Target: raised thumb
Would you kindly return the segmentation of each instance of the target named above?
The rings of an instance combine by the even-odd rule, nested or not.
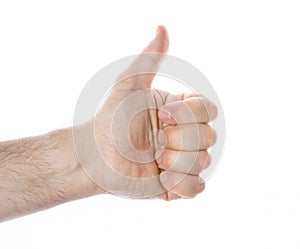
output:
[[[124,72],[118,77],[118,81],[123,81],[127,84],[129,88],[142,89],[151,88],[151,85],[156,73],[168,50],[169,45],[169,41],[167,32],[166,28],[162,26],[158,26],[157,31],[155,37],[143,51]]]

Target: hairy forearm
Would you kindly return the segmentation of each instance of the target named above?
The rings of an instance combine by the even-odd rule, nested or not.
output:
[[[83,171],[80,166],[74,149],[71,128],[56,131],[37,137],[32,137],[0,143],[0,221],[41,210],[69,201],[92,195],[99,192],[99,190]]]

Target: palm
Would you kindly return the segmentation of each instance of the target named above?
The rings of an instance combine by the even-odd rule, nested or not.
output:
[[[157,141],[157,131],[162,128],[162,122],[158,119],[157,114],[158,109],[165,103],[167,94],[161,91],[151,90],[138,91],[125,89],[117,86],[111,92],[109,96],[98,113],[97,120],[97,127],[96,131],[97,145],[102,152],[107,165],[119,174],[125,177],[128,181],[132,180],[130,184],[134,184],[133,179],[140,178],[140,179],[151,178],[157,178],[154,182],[160,185],[156,186],[161,195],[164,192],[162,187],[159,183],[158,179],[160,171],[154,157],[155,153],[160,147]],[[149,192],[148,188],[153,186],[144,185],[142,180],[135,188],[142,193],[145,193],[145,196],[141,196],[137,193],[130,193],[133,195],[139,195],[139,197],[146,197]],[[136,102],[133,104],[147,107],[144,111],[137,113],[132,113],[132,101]],[[116,132],[110,132],[114,126],[117,126]],[[128,122],[128,115],[132,115],[134,117]],[[118,116],[118,113],[125,113],[126,116]],[[126,137],[130,138],[126,143]]]

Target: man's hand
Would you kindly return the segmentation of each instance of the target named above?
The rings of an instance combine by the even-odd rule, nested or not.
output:
[[[156,37],[144,50],[126,71],[120,75],[115,85],[104,102],[95,119],[92,123],[98,151],[101,153],[102,160],[90,153],[92,149],[87,149],[90,143],[85,141],[84,146],[87,153],[83,155],[78,152],[82,166],[90,176],[103,190],[119,195],[136,198],[163,198],[169,200],[180,198],[191,198],[203,191],[205,184],[199,176],[201,170],[208,166],[210,162],[210,157],[207,149],[215,143],[216,139],[215,132],[207,123],[217,116],[217,107],[204,97],[191,94],[181,94],[176,96],[160,90],[150,89],[155,73],[140,74],[140,72],[156,72],[164,58],[168,48],[168,37],[166,29],[160,25],[157,31]],[[135,113],[136,105],[144,110]]]
[[[109,193],[136,198],[162,198],[168,200],[193,197],[204,189],[204,182],[199,178],[200,171],[209,165],[210,159],[207,149],[215,143],[216,139],[215,131],[207,124],[218,115],[216,106],[204,97],[191,94],[182,94],[175,96],[163,91],[151,89],[151,84],[168,48],[168,36],[164,27],[159,27],[155,39],[145,48],[143,52],[119,78],[107,97],[94,119],[82,125],[56,131],[40,136],[4,142],[0,143],[0,221],[45,209],[69,201],[102,193]],[[75,140],[74,131],[79,135]],[[144,74],[138,72],[152,72]],[[90,139],[92,135],[94,142]]]

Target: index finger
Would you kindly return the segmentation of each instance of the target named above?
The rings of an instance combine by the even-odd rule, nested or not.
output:
[[[158,113],[159,119],[165,123],[174,125],[179,124],[203,123],[208,123],[213,120],[217,117],[217,106],[212,102],[203,96],[198,96],[196,97],[192,97],[181,100],[170,102],[161,107]]]

